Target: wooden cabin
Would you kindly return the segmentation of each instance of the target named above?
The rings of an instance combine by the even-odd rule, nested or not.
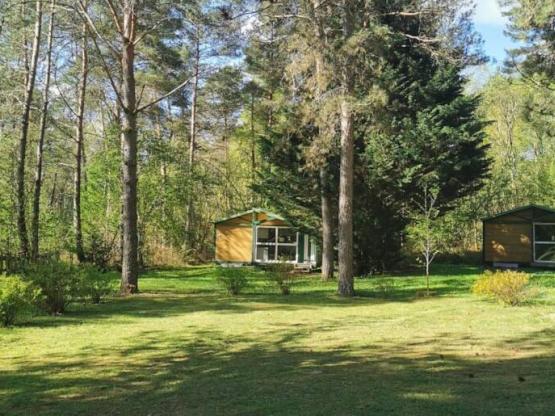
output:
[[[289,225],[285,219],[280,216],[262,209],[252,209],[215,222],[215,262],[226,264],[234,263],[241,264],[266,264],[281,261],[285,261],[300,266],[312,268],[317,266],[317,247],[313,239],[308,235],[297,230]]]
[[[530,205],[508,211],[483,219],[483,259],[486,264],[501,265],[524,265],[555,266],[555,210],[534,205]]]

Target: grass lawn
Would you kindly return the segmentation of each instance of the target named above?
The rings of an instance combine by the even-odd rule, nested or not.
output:
[[[36,317],[26,325],[10,329],[0,329],[0,415],[411,415],[553,415],[555,411],[555,274],[542,273],[533,278],[543,286],[543,297],[532,305],[510,308],[474,297],[468,291],[479,270],[471,267],[437,266],[431,281],[436,296],[422,297],[423,278],[414,276],[357,280],[358,298],[345,300],[335,296],[335,284],[308,277],[299,280],[289,297],[280,296],[259,271],[248,272],[253,284],[239,297],[226,296],[215,281],[215,268],[205,267],[147,273],[140,281],[142,295],[126,298],[114,298],[101,305],[74,305],[66,315],[58,317]]]

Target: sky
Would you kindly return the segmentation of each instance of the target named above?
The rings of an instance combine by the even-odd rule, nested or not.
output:
[[[515,46],[514,42],[507,36],[503,32],[507,23],[507,18],[502,15],[502,11],[498,4],[498,0],[476,0],[477,6],[475,17],[475,23],[477,31],[482,35],[484,42],[484,51],[490,57],[492,61],[489,65],[496,67],[502,64],[506,56],[505,50]]]

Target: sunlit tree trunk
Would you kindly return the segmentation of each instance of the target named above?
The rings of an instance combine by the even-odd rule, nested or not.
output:
[[[200,35],[197,30],[195,41],[195,51],[194,60],[191,102],[190,132],[189,155],[189,173],[192,175],[194,171],[195,156],[196,148],[197,119],[197,112],[198,90],[200,66]],[[193,201],[194,197],[194,193],[191,188],[188,200],[187,215],[185,228],[186,230],[187,248],[191,248],[193,240],[192,236],[192,232],[194,212],[194,205]]]
[[[29,244],[27,232],[26,211],[25,169],[31,106],[32,102],[37,70],[38,61],[42,28],[42,0],[37,0],[33,43],[30,63],[26,75],[26,81],[23,112],[21,119],[21,129],[18,150],[18,154],[16,178],[16,196],[17,222],[20,247],[20,255],[24,258],[29,258]]]
[[[340,159],[339,214],[339,225],[338,229],[339,241],[339,272],[338,293],[343,296],[354,296],[353,267],[353,181],[354,159],[353,116],[350,100],[352,93],[352,81],[348,63],[344,61],[341,65],[342,77],[342,96],[340,108],[341,141],[340,150],[341,154]],[[343,0],[344,11],[343,16],[343,34],[346,43],[352,35],[352,12],[349,0]]]
[[[135,2],[131,0],[125,0],[123,7],[123,34],[122,39],[123,45],[121,59],[122,76],[121,91],[122,105],[121,134],[123,182],[122,211],[122,271],[121,292],[126,293],[138,293],[138,245],[137,212],[137,140],[138,136],[135,75],[134,71],[136,16],[134,8]]]
[[[36,164],[34,190],[33,207],[31,227],[32,228],[31,249],[31,256],[34,261],[39,257],[39,232],[40,210],[40,202],[42,186],[43,166],[43,152],[47,122],[49,102],[49,94],[51,75],[52,51],[54,25],[56,1],[52,0],[48,35],[45,78],[43,93],[43,103],[41,115],[39,139],[37,144],[36,157]]]
[[[83,245],[81,211],[81,197],[82,175],[84,148],[84,118],[88,71],[87,33],[85,24],[83,27],[83,35],[81,55],[81,78],[78,95],[77,123],[76,128],[76,136],[74,182],[73,209],[73,222],[75,241],[76,252],[79,262],[85,261],[85,255]]]

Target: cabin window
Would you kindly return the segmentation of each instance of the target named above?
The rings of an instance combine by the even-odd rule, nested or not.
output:
[[[555,263],[555,224],[551,223],[534,223],[534,258],[536,262],[551,262]]]
[[[298,233],[293,229],[285,227],[257,227],[256,234],[256,261],[261,262],[267,262],[280,261],[295,262],[297,257],[297,243]]]

